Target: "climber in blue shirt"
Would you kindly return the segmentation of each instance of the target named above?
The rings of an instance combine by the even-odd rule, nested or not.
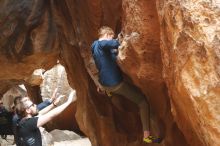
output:
[[[114,86],[121,82],[122,82],[122,74],[116,62],[117,50],[117,49],[119,46],[120,45],[118,41],[113,39],[109,40],[100,39],[100,40],[95,41],[92,45],[92,51],[95,61],[97,67],[99,71],[99,82],[104,86]]]
[[[94,58],[96,66],[99,71],[99,82],[104,89],[107,93],[111,93],[121,95],[130,100],[138,105],[140,112],[140,116],[142,124],[143,130],[143,141],[147,143],[160,143],[162,139],[151,136],[150,131],[150,107],[147,98],[145,98],[144,94],[135,86],[124,81],[123,80],[122,73],[116,61],[117,59],[118,48],[120,44],[118,40],[114,39],[114,32],[110,27],[104,26],[99,29],[98,36],[99,34],[99,39],[93,42],[92,46],[91,46],[93,58]]]

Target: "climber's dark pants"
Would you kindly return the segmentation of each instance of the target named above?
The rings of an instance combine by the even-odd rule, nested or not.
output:
[[[126,82],[121,82],[121,83],[115,86],[111,87],[104,87],[107,92],[111,92],[115,94],[121,95],[133,102],[137,104],[139,108],[140,112],[141,121],[142,121],[143,130],[146,131],[146,130],[149,131],[150,129],[150,106],[147,99],[146,98],[142,92],[138,90],[139,89],[135,86]]]

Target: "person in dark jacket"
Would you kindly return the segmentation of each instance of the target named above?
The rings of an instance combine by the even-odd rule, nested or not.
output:
[[[17,125],[17,129],[16,130],[18,138],[19,144],[18,146],[42,146],[42,141],[41,134],[39,128],[45,124],[50,121],[55,117],[57,116],[67,108],[74,100],[75,95],[75,91],[71,91],[71,92],[67,101],[61,105],[60,106],[56,106],[57,103],[52,104],[42,110],[38,112],[37,106],[31,101],[29,97],[23,97],[19,100],[17,105],[16,106],[16,112],[18,115],[20,119]],[[57,97],[57,99],[62,98],[62,94],[61,96]]]
[[[150,133],[150,106],[148,101],[147,98],[145,98],[144,94],[140,92],[137,87],[124,81],[122,76],[122,72],[117,64],[117,58],[118,48],[120,44],[118,40],[114,39],[114,32],[110,27],[104,26],[99,29],[98,36],[99,34],[99,39],[94,41],[91,47],[92,54],[97,68],[99,72],[99,82],[102,88],[108,93],[118,94],[123,96],[127,98],[138,105],[140,111],[140,115],[143,129],[143,141],[147,143],[158,143],[162,141],[160,140],[162,139],[153,137]]]
[[[39,104],[36,105],[37,109],[37,111],[41,111],[42,110],[48,106],[55,103],[53,103],[55,100],[57,92],[57,88],[56,88],[53,93],[52,97],[49,99],[44,100],[44,101]],[[16,131],[18,122],[20,119],[15,110],[14,113],[12,120],[12,128],[14,136],[14,141],[16,145],[20,145],[19,144],[17,133]],[[22,96],[16,96],[14,99],[14,105],[13,107],[14,109],[22,98]]]
[[[19,117],[16,113],[15,111],[12,119],[12,128],[14,136],[14,141],[16,145],[20,145],[18,143],[18,138],[16,132],[16,130],[17,124],[20,118]],[[53,96],[49,101],[48,99],[37,105],[37,110],[39,111],[43,109],[51,104],[52,104],[52,103],[54,99]],[[20,96],[16,96],[14,99],[14,107],[12,108],[15,108],[17,104],[18,104],[22,97]]]
[[[0,134],[2,138],[6,139],[7,137],[7,135],[11,135],[12,133],[12,120],[13,112],[10,111],[6,109],[4,105],[3,106],[3,102],[0,98]]]

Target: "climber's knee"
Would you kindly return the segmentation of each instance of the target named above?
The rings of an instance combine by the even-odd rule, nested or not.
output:
[[[142,100],[141,100],[137,103],[139,108],[143,108],[150,107],[149,102],[146,100],[148,99],[142,98]]]

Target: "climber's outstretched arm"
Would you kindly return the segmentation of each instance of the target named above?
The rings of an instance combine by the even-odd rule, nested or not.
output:
[[[62,112],[72,103],[76,93],[74,92],[76,91],[72,91],[69,95],[68,100],[63,104],[53,109],[47,113],[43,115],[40,115],[37,122],[37,127],[41,127],[42,126],[51,120]]]

